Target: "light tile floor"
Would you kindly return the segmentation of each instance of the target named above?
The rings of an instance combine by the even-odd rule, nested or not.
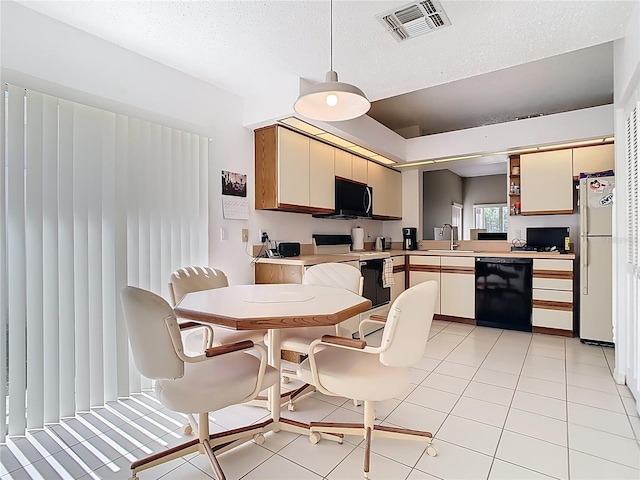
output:
[[[634,400],[626,386],[615,385],[612,377],[613,349],[583,345],[577,340],[434,321],[423,359],[413,368],[412,385],[401,396],[376,405],[379,423],[433,431],[439,454],[435,459],[426,455],[424,443],[376,439],[373,444],[371,479],[413,479],[607,479],[640,478],[640,422]],[[149,392],[116,402],[19,438],[13,438],[1,447],[1,479],[58,478],[128,479],[130,461],[181,443],[184,417],[162,407]],[[248,443],[219,457],[228,479],[360,479],[364,451],[359,438],[347,437],[343,445],[325,441],[313,446],[306,437],[282,432],[268,434],[264,446]],[[362,421],[362,409],[345,399],[315,393],[298,402],[297,411],[283,414],[297,420]],[[215,477],[205,457],[195,454],[140,473],[140,479],[207,479]],[[268,415],[264,409],[237,405],[211,415],[212,432],[259,421]],[[379,332],[367,338],[371,342],[379,341]]]

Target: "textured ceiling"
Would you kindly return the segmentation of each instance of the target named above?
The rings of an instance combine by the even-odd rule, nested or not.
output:
[[[373,101],[498,70],[614,40],[622,37],[633,1],[441,1],[453,26],[398,44],[375,18],[376,14],[407,3],[403,1],[354,1],[334,0],[334,69],[338,71],[341,80],[359,85]],[[180,2],[158,1],[129,2],[118,1],[25,1],[24,5],[116,44],[202,79],[240,96],[252,95],[276,86],[283,80],[298,77],[321,81],[329,67],[329,1],[234,1]]]

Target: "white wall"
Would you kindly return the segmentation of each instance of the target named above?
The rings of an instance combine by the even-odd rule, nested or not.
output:
[[[619,140],[616,144],[616,193],[614,230],[613,275],[613,312],[616,346],[614,375],[619,383],[627,382],[637,401],[636,409],[640,412],[640,386],[638,380],[640,373],[637,369],[640,364],[640,325],[633,324],[633,316],[629,308],[629,299],[637,298],[638,292],[630,292],[628,281],[631,275],[630,269],[627,264],[627,251],[629,240],[627,236],[627,216],[626,161],[625,142]],[[636,3],[628,24],[624,38],[615,42],[614,49],[614,103],[616,111],[616,118],[615,132],[618,139],[625,139],[625,108],[633,102],[640,102],[640,4]]]
[[[494,153],[512,149],[565,142],[569,140],[600,138],[611,136],[614,130],[613,105],[606,105],[597,107],[509,122],[426,136],[407,140],[406,162],[447,157],[453,157],[473,154]]]

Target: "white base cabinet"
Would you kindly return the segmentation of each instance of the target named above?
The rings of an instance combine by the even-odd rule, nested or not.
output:
[[[475,257],[441,257],[441,274],[440,313],[443,315],[473,319],[475,318]]]
[[[441,294],[441,282],[440,265],[441,257],[435,256],[421,256],[413,255],[408,257],[409,259],[409,271],[406,273],[409,274],[409,286],[411,287],[429,280],[435,280],[438,284],[439,289],[434,314],[441,314],[440,298]]]
[[[533,259],[533,298],[532,327],[537,327],[565,331],[568,336],[573,332],[574,317],[573,312],[573,260]]]

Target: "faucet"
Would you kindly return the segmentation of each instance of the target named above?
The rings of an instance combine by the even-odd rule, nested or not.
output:
[[[458,245],[454,244],[453,226],[449,223],[445,223],[441,229],[441,230],[440,234],[443,235],[445,227],[449,227],[450,229],[450,250],[454,250]]]

